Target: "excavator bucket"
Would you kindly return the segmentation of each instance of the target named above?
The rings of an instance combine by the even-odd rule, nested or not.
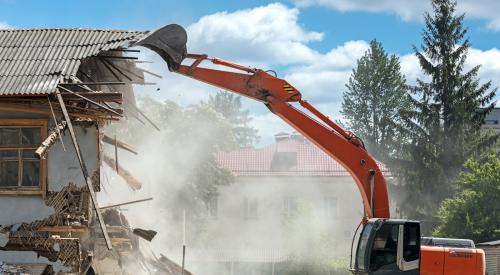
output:
[[[187,34],[185,30],[182,26],[175,24],[169,24],[158,29],[148,34],[138,41],[133,44],[133,46],[142,46],[151,49],[161,56],[167,63],[170,71],[174,71],[178,68],[182,61],[186,57],[187,51],[186,47],[187,39]]]

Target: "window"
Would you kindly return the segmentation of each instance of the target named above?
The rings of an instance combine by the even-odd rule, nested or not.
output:
[[[208,218],[215,219],[217,219],[218,215],[218,195],[210,195],[207,201],[206,200],[207,214]]]
[[[296,217],[298,213],[298,203],[296,198],[292,197],[285,197],[284,200],[284,212],[285,216],[290,217]]]
[[[376,233],[373,244],[370,261],[370,269],[374,271],[382,267],[387,265],[396,264],[397,254],[397,246],[399,234],[399,224],[388,224],[386,223],[381,226]]]
[[[485,122],[485,124],[490,125],[497,125],[499,124],[499,120],[486,119]]]
[[[41,194],[45,189],[45,161],[37,159],[34,154],[35,151],[41,143],[46,138],[47,126],[47,121],[36,119],[0,119],[0,194]]]
[[[366,250],[372,229],[373,225],[369,223],[365,225],[361,234],[360,237],[357,250],[356,263],[357,268],[361,269],[362,270],[366,270],[365,261],[365,256]]]
[[[409,262],[417,260],[420,258],[420,228],[418,224],[407,223],[404,228],[404,253],[403,257],[406,262]]]
[[[244,200],[244,216],[246,220],[255,219],[259,218],[258,217],[258,199],[256,198],[251,198],[245,197]]]
[[[336,218],[338,215],[337,199],[333,197],[325,197],[324,200],[324,208],[325,214],[327,218],[332,219]]]

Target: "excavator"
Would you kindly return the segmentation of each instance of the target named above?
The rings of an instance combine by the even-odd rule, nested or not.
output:
[[[143,46],[159,54],[167,64],[169,71],[177,73],[263,103],[273,113],[278,116],[343,166],[352,176],[361,194],[365,215],[360,223],[361,231],[358,237],[357,246],[350,269],[355,274],[382,274],[435,275],[439,274],[454,275],[485,275],[485,255],[481,249],[457,247],[431,246],[421,244],[420,225],[418,221],[390,218],[389,200],[386,181],[374,158],[369,154],[360,138],[335,123],[304,99],[298,89],[283,79],[277,77],[275,72],[244,66],[217,58],[210,57],[205,54],[192,54],[187,52],[187,34],[184,28],[176,24],[170,24],[151,32],[132,45]],[[202,62],[209,62],[214,64],[208,67],[201,66]]]

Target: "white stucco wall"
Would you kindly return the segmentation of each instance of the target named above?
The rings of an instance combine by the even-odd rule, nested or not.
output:
[[[230,249],[278,249],[293,246],[293,242],[297,241],[300,245],[307,244],[311,234],[318,234],[318,232],[326,232],[336,243],[336,251],[332,251],[336,256],[345,257],[349,255],[350,242],[356,228],[362,217],[362,206],[361,197],[353,179],[349,177],[239,177],[233,185],[220,187],[220,195],[218,199],[218,218],[210,221],[208,227],[209,232],[214,233],[212,241]],[[298,225],[303,225],[304,232],[300,232],[295,236],[301,240],[292,240],[287,235],[287,228],[283,220],[284,197],[292,197],[297,199],[300,209],[300,214],[294,219]],[[244,212],[244,201],[245,197],[258,199],[258,219],[245,219]],[[325,197],[333,197],[336,201],[336,214],[333,218],[325,214]]]

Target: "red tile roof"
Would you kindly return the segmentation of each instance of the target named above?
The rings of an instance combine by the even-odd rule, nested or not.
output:
[[[325,153],[312,143],[307,142],[291,138],[287,138],[262,148],[244,148],[234,151],[218,153],[217,160],[220,166],[230,170],[237,176],[309,176],[328,177],[351,176],[340,164]],[[294,163],[286,169],[273,169],[273,158],[277,152],[296,152],[296,163]],[[383,163],[377,162],[385,176],[390,176],[390,171]]]

